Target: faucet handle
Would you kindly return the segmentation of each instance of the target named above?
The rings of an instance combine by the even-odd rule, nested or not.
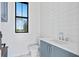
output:
[[[69,41],[69,38],[67,37],[66,36],[65,41]]]
[[[59,32],[59,40],[64,40],[64,33],[63,32]]]

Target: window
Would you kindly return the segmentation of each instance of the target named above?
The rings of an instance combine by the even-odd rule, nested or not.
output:
[[[28,3],[26,2],[16,2],[15,5],[15,32],[18,33],[27,33],[28,31]]]
[[[8,20],[8,2],[1,2],[1,22],[7,22]]]

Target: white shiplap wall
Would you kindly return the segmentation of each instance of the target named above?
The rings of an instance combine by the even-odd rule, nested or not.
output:
[[[41,21],[40,22],[41,28],[40,26],[41,31],[40,29],[41,35],[41,37],[46,37],[53,40],[53,39],[57,40],[56,39],[58,40],[58,36],[59,32],[63,32],[64,34],[65,39],[67,37],[69,41],[69,43],[72,43],[72,47],[71,45],[67,44],[69,45],[69,48],[73,47],[73,45],[75,45],[74,48],[75,50],[79,51],[79,46],[78,48],[79,42],[79,3],[77,2],[51,2],[49,3],[43,3],[39,4],[41,5],[41,11],[40,9],[41,12],[40,13],[41,17],[40,15]],[[71,42],[75,42],[73,43]]]
[[[9,2],[8,5],[8,22],[5,22],[1,23],[0,21],[0,31],[1,29],[3,36],[3,40],[2,38],[3,43],[6,43],[8,47],[8,56],[10,57],[23,55],[28,53],[28,49],[27,51],[28,48],[28,45],[33,44],[35,42],[36,42],[38,35],[39,37],[40,31],[40,11],[39,13],[40,9],[39,6],[40,8],[40,3],[31,3],[30,1],[29,6],[29,33],[15,33],[15,2]]]

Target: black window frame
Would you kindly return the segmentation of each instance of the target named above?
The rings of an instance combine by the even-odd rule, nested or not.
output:
[[[28,32],[29,28],[29,20],[28,22],[29,18],[29,3],[27,2],[18,2],[19,3],[27,4],[27,17],[20,16],[16,16],[16,5],[17,1],[16,3],[15,1],[15,33],[28,33],[29,31]],[[20,18],[27,19],[27,32],[17,32],[16,29],[16,18]]]

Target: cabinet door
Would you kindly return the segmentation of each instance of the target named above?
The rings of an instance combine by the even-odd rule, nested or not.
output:
[[[78,57],[78,56],[65,50],[55,46],[54,49],[55,53],[55,57]]]
[[[64,50],[57,47],[54,47],[55,51],[54,49],[55,53],[55,57],[67,57],[68,55],[66,54],[68,53],[64,51]]]
[[[55,48],[54,50],[55,46],[53,45],[51,45],[50,50],[50,57],[54,57],[55,55],[55,50],[54,52]]]
[[[43,41],[40,41],[40,56],[43,57],[50,57],[51,55],[52,49],[51,46],[53,46]]]

